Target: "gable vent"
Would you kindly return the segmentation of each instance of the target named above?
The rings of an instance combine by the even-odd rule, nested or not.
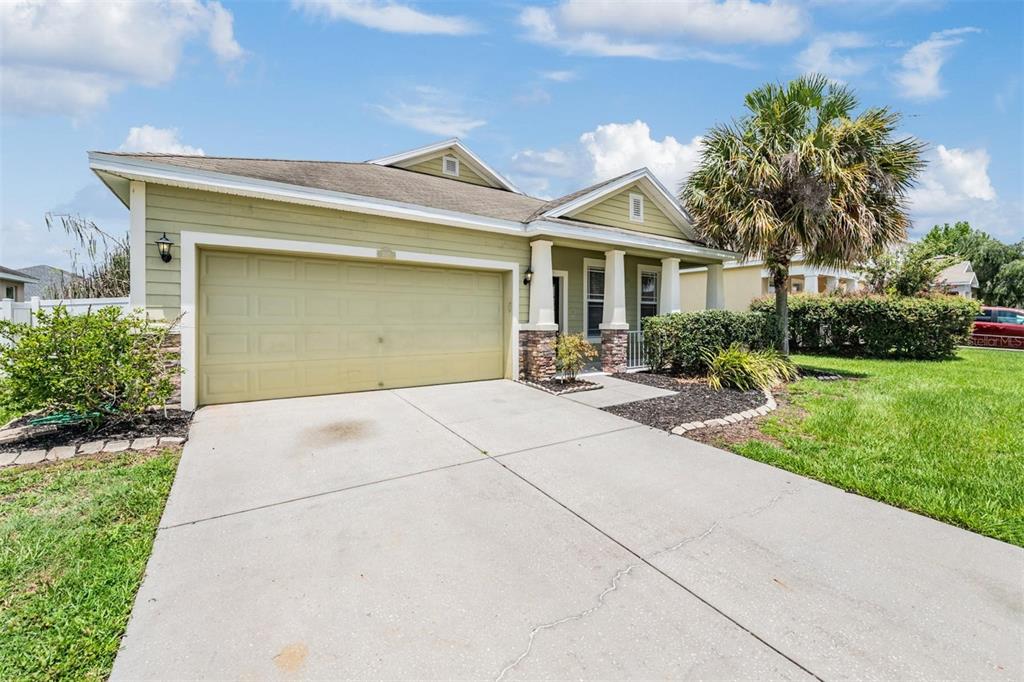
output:
[[[643,195],[639,194],[629,194],[629,217],[631,221],[639,222],[643,222],[643,214],[644,210]]]
[[[459,175],[459,160],[453,156],[445,156],[443,159],[443,173],[447,175],[458,177]]]

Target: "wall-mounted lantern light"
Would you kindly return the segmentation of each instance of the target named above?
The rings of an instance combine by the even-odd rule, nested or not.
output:
[[[533,277],[533,273],[532,269],[529,265],[525,271],[525,275],[523,281],[523,285],[529,285]]]
[[[159,254],[163,262],[170,262],[172,258],[171,251],[172,241],[167,236],[165,231],[161,238],[157,239],[155,242],[158,248]]]

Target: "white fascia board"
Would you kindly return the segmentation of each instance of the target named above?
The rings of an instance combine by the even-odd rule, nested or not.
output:
[[[121,157],[92,152],[89,156],[90,169],[118,175],[127,179],[182,187],[342,210],[520,236],[524,234],[524,226],[521,222],[486,217],[345,193],[241,176],[182,167],[129,157]]]
[[[565,204],[557,206],[544,213],[542,217],[562,217],[579,211],[589,206],[635,182],[642,180],[646,181],[651,191],[652,199],[673,223],[689,236],[693,236],[693,229],[689,218],[674,196],[667,189],[647,168],[643,167],[632,172],[613,183],[599,188]]]
[[[368,163],[379,165],[394,165],[442,152],[452,147],[465,156],[475,171],[497,183],[506,189],[519,194],[524,193],[504,176],[492,168],[457,138],[452,138],[415,149],[368,161]]]
[[[683,255],[695,256],[722,262],[733,260],[737,257],[736,253],[692,244],[688,244],[638,233],[634,235],[602,229],[598,226],[576,226],[548,221],[534,221],[527,224],[526,236],[556,236],[604,244],[638,247]]]

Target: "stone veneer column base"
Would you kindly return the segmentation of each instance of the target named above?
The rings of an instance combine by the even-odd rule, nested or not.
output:
[[[603,329],[601,333],[601,348],[600,352],[602,371],[609,373],[623,372],[627,367],[627,356],[628,330],[615,330]]]
[[[554,378],[556,370],[555,361],[555,346],[557,331],[521,330],[519,334],[520,374],[521,379],[536,381],[543,381]]]

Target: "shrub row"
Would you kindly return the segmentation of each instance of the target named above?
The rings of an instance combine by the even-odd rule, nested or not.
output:
[[[753,349],[769,348],[775,345],[776,338],[772,318],[761,312],[738,312],[722,310],[705,310],[692,312],[670,314],[646,318],[643,322],[643,333],[648,365],[655,370],[670,368],[673,372],[690,371],[701,371],[705,369],[705,352],[726,348],[736,342]]]
[[[953,296],[907,297],[872,295],[832,296],[797,295],[789,297],[790,351],[823,352],[885,358],[937,359],[951,356],[958,345],[966,341],[980,306],[975,301]],[[774,299],[764,298],[752,302],[751,309],[774,319]]]

